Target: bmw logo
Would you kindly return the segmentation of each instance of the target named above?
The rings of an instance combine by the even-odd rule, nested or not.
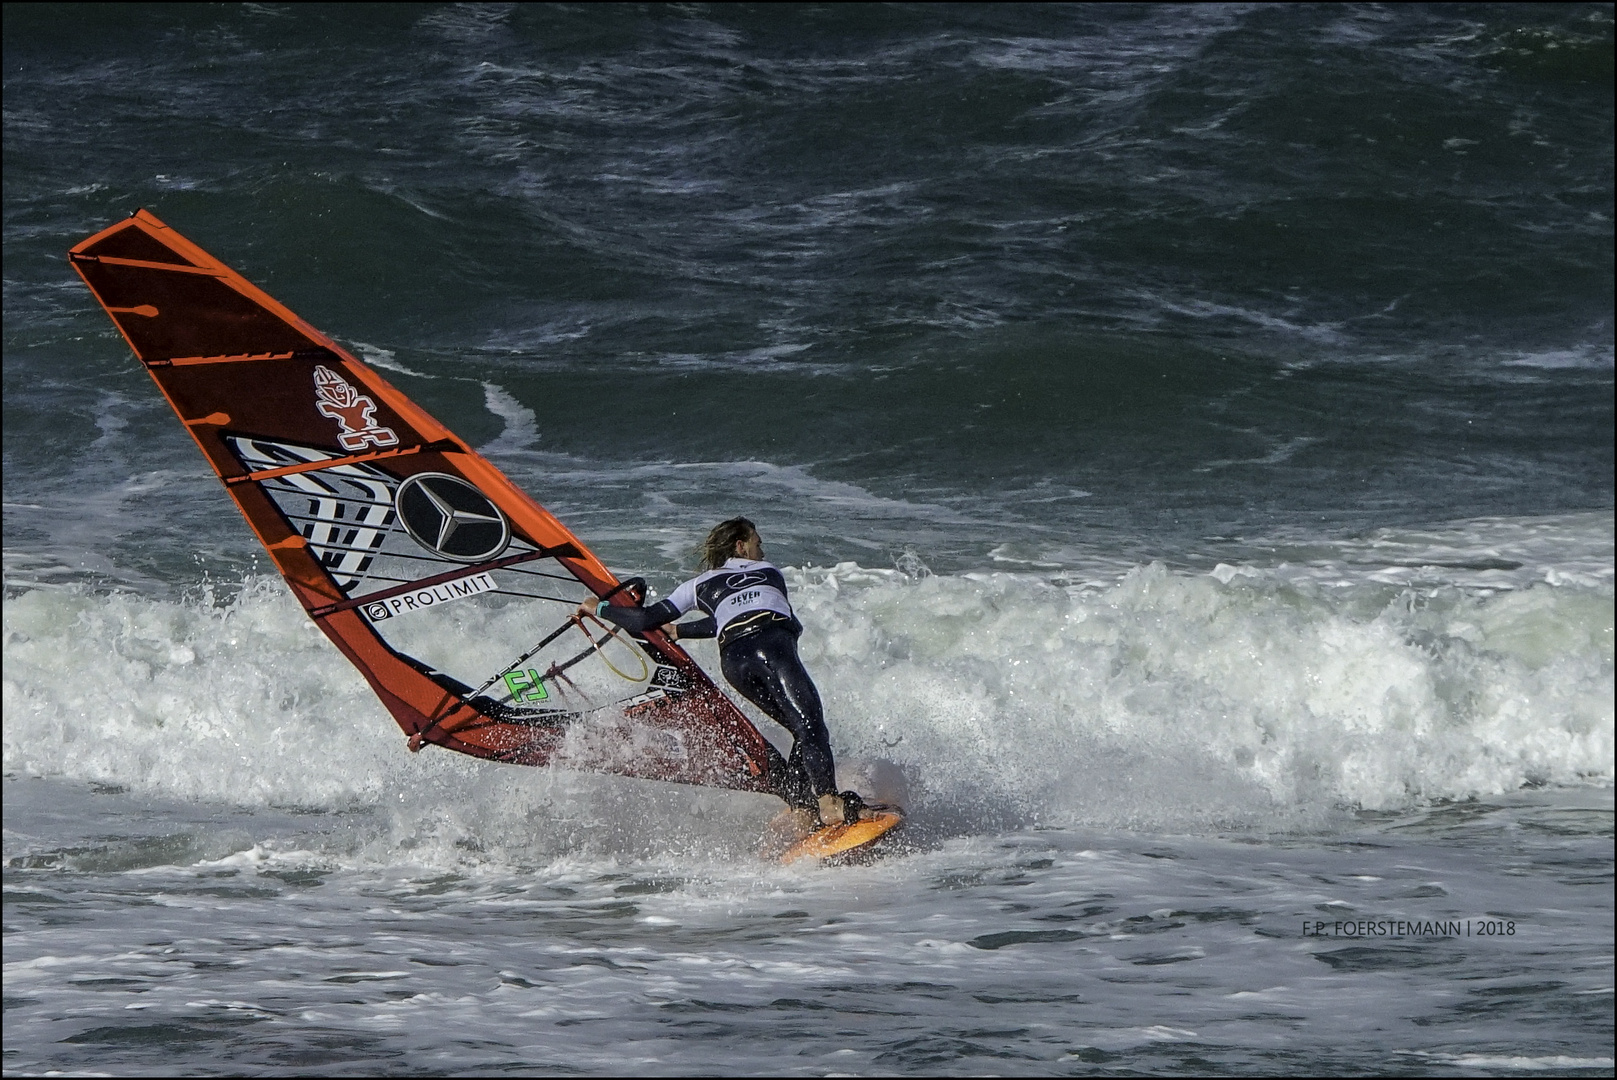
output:
[[[442,557],[459,562],[474,563],[493,558],[505,549],[510,540],[510,525],[504,514],[477,488],[457,477],[438,473],[418,473],[404,480],[397,489],[395,504],[401,523],[412,538],[425,548]]]

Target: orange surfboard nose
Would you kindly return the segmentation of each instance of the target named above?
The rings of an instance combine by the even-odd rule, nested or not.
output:
[[[804,858],[826,858],[852,851],[872,843],[901,825],[905,819],[901,811],[892,807],[871,807],[872,817],[853,823],[822,828],[790,846],[781,856],[781,863],[789,864]]]

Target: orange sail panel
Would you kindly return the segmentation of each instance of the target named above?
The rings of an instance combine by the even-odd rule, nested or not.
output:
[[[682,649],[658,630],[641,639],[571,612],[591,594],[620,604],[638,602],[577,537],[476,452],[357,358],[145,210],[77,244],[68,257],[175,410],[310,617],[362,674],[405,732],[469,755],[531,765],[558,763],[646,778],[772,792],[784,771],[779,754]]]

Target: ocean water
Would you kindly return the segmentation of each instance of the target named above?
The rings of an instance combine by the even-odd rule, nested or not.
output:
[[[4,12],[4,1070],[9,1074],[1256,1074],[1613,1075],[1613,10],[1611,6],[252,6],[7,6]],[[845,782],[909,808],[907,827],[868,865],[782,868],[758,853],[770,798],[405,751],[396,724],[290,598],[173,415],[64,259],[70,245],[143,205],[369,361],[560,516],[614,568],[671,589],[711,523],[744,512],[788,575]]]

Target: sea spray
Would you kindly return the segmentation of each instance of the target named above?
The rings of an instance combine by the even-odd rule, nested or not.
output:
[[[896,574],[846,566],[800,574],[793,595],[807,624],[804,655],[825,686],[834,728],[851,750],[899,759],[943,803],[967,789],[1039,820],[1165,826],[1249,823],[1336,808],[1391,809],[1419,801],[1496,794],[1526,785],[1610,782],[1612,756],[1612,598],[1609,590],[1542,585],[1488,596],[1447,588],[1423,593],[1372,582],[1349,588],[1270,580],[1260,571],[1223,580],[1152,565],[1137,568],[1107,590],[1062,586],[1026,575],[997,574],[933,577],[911,585]]]
[[[152,599],[131,593],[101,594],[75,588],[26,591],[5,601],[5,764],[6,772],[64,776],[126,785],[154,793],[249,804],[283,803],[329,806],[379,798],[387,786],[389,717],[357,674],[308,620],[277,578],[248,580],[234,597],[216,603],[211,592],[181,600]]]
[[[1606,586],[1540,583],[1505,591],[1324,584],[1260,569],[1214,575],[1141,565],[1107,587],[1068,585],[1032,574],[913,575],[846,564],[791,571],[792,598],[807,627],[801,651],[824,696],[837,752],[852,769],[899,768],[918,817],[946,830],[1031,822],[1190,829],[1305,826],[1346,809],[1385,809],[1513,791],[1521,786],[1610,784],[1613,749],[1612,591]],[[55,775],[237,805],[388,806],[404,833],[501,842],[495,821],[509,819],[511,836],[573,818],[559,807],[591,800],[622,806],[622,820],[687,816],[705,796],[661,785],[483,763],[444,753],[407,754],[401,733],[360,679],[272,579],[253,579],[229,599],[204,592],[180,601],[67,589],[25,591],[5,602],[5,768],[8,774]],[[517,652],[532,628],[514,624],[510,612],[466,610]],[[574,825],[571,835],[632,847],[623,828]],[[707,815],[730,798],[749,822],[771,801],[718,794]],[[697,660],[716,670],[712,643],[695,642]]]

